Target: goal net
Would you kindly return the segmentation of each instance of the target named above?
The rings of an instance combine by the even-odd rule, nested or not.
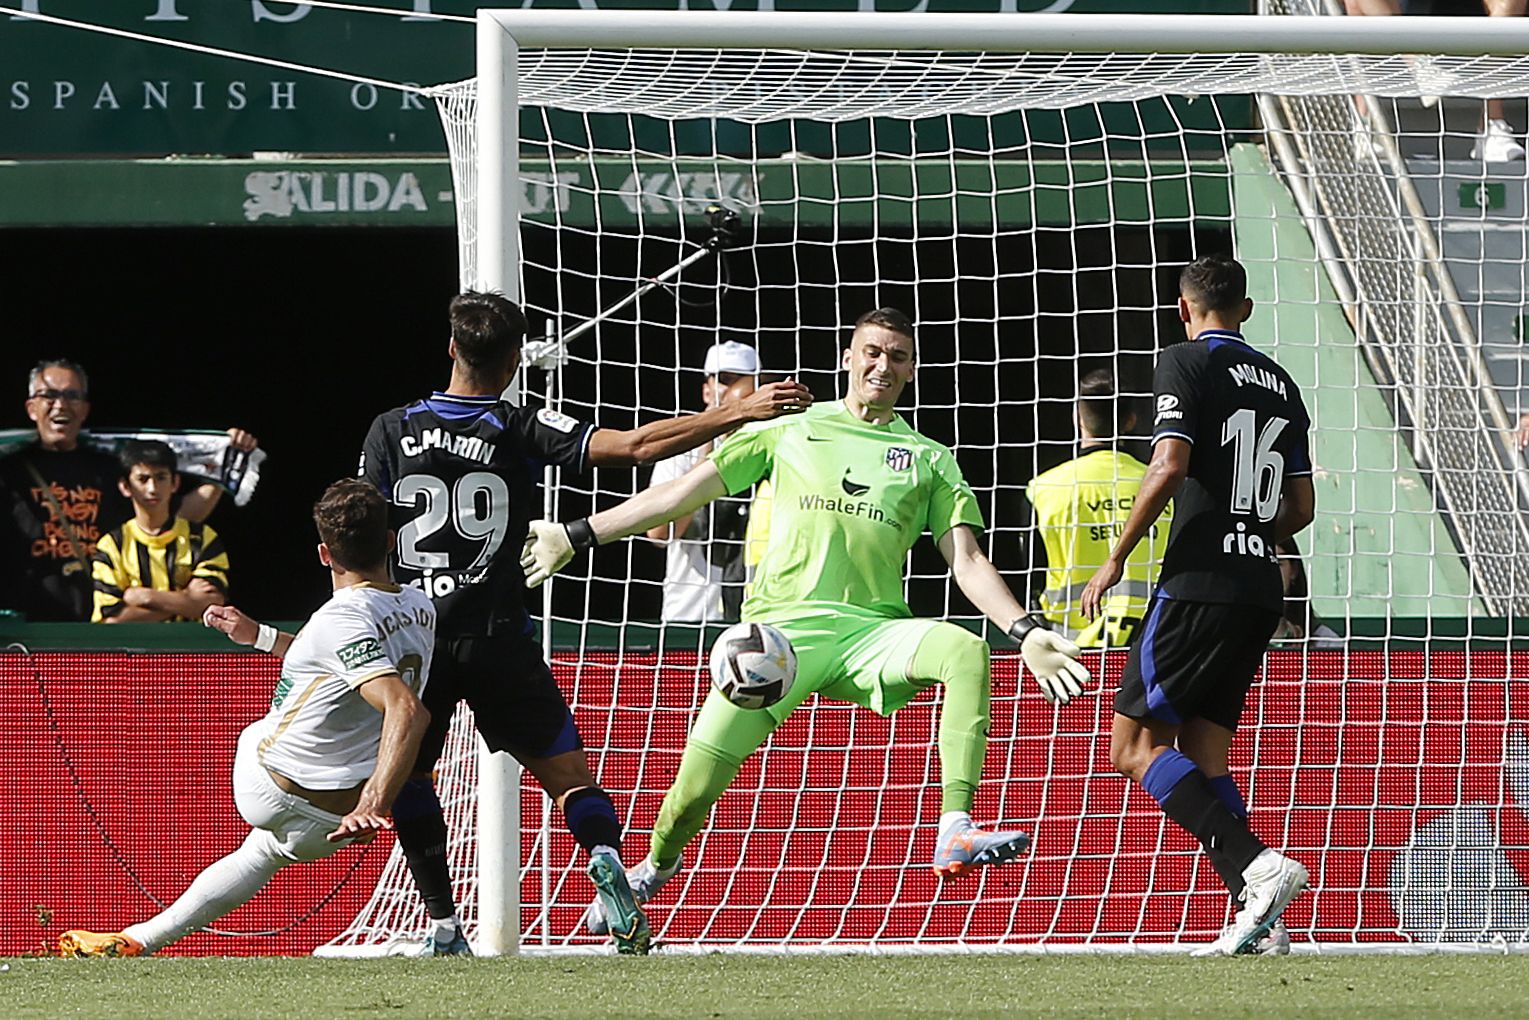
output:
[[[916,429],[952,447],[984,510],[984,548],[1018,592],[1041,593],[1025,484],[1078,452],[1073,413],[1081,373],[1107,367],[1117,377],[1120,444],[1144,457],[1154,357],[1184,334],[1174,308],[1177,269],[1200,253],[1233,252],[1247,266],[1256,309],[1246,333],[1293,373],[1313,414],[1318,520],[1298,538],[1301,575],[1232,754],[1257,833],[1310,865],[1316,887],[1287,916],[1304,948],[1519,943],[1529,931],[1529,697],[1511,620],[1529,605],[1522,464],[1512,444],[1520,380],[1497,354],[1520,348],[1525,256],[1525,180],[1467,155],[1483,98],[1529,96],[1529,73],[1523,27],[1372,18],[1362,39],[1348,19],[616,14],[483,13],[479,30],[518,41],[513,68],[480,65],[479,80],[438,90],[457,177],[464,285],[502,287],[524,300],[539,360],[522,375],[523,398],[619,429],[701,406],[702,360],[710,344],[735,339],[756,348],[765,374],[803,379],[821,401],[840,395],[839,356],[856,315],[889,304],[918,324],[918,375],[900,410]],[[844,704],[811,699],[745,767],[649,912],[663,948],[1150,950],[1211,938],[1227,919],[1227,896],[1198,848],[1108,765],[1110,696],[1125,654],[1092,655],[1101,693],[1056,710],[1043,701],[1002,636],[994,642],[992,737],[975,816],[1035,834],[1028,860],[941,886],[929,868],[938,813],[937,692],[886,719]],[[583,555],[552,583],[543,633],[599,778],[624,816],[629,864],[639,859],[703,693],[710,628],[660,623],[665,554],[639,538]],[[578,850],[529,776],[517,796],[521,949],[602,947],[578,925],[591,894]],[[463,711],[442,771],[459,896],[475,922],[474,744]],[[366,951],[420,935],[424,918],[397,850],[370,906],[326,952]],[[906,590],[913,611],[987,630],[927,540],[910,557]],[[647,471],[606,470],[555,478],[549,511],[565,521],[607,506],[646,485]],[[513,155],[513,209],[488,217],[474,207]],[[511,79],[518,111],[488,102],[485,76]],[[484,122],[513,148],[486,154]]]

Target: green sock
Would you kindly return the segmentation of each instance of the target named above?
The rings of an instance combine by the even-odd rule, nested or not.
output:
[[[711,808],[735,777],[742,763],[764,742],[779,723],[768,710],[744,710],[733,705],[714,689],[708,696],[688,738],[676,778],[664,797],[651,839],[650,856],[663,870],[672,867],[679,859],[684,848],[704,824]]]
[[[683,849],[704,825],[712,807],[735,777],[742,764],[729,762],[709,748],[691,741],[686,746],[676,778],[664,797],[651,838],[650,856],[660,870],[668,870],[680,859]]]
[[[980,638],[955,626],[932,628],[915,650],[909,666],[909,675],[945,684],[944,703],[939,722],[938,741],[942,780],[941,814],[953,811],[971,811],[984,764],[990,718],[990,689],[989,646]]]

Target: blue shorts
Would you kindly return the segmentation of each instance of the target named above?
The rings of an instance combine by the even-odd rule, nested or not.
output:
[[[546,758],[583,747],[568,706],[543,657],[540,646],[527,636],[507,635],[438,638],[422,701],[432,717],[422,742],[414,771],[432,771],[441,754],[457,704],[464,700],[473,711],[476,728],[491,751],[507,751],[523,762],[528,758]]]
[[[1155,595],[1135,643],[1131,648],[1114,705],[1116,713],[1132,718],[1178,724],[1191,718],[1200,718],[1235,731],[1249,691],[1280,618],[1278,614],[1257,606],[1197,602],[1167,598],[1160,594]]]

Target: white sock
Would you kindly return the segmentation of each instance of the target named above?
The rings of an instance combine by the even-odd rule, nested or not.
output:
[[[951,811],[941,814],[939,824],[939,834],[942,839],[952,828],[963,827],[972,824],[969,812],[961,811]]]
[[[603,854],[615,860],[619,864],[621,863],[619,851],[616,849],[604,844],[597,845],[590,851],[591,855],[598,854]]]
[[[123,933],[143,944],[146,952],[152,953],[192,931],[208,926],[248,901],[289,861],[277,851],[274,836],[265,829],[253,829],[239,849],[205,868],[176,901],[153,918],[125,929]]]
[[[453,940],[460,926],[458,915],[454,914],[446,918],[430,919],[433,926],[432,934],[437,944],[448,943]]]

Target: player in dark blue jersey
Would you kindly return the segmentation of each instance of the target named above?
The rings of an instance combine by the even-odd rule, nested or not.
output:
[[[547,463],[582,472],[592,467],[646,464],[694,448],[751,420],[762,420],[803,409],[813,398],[793,380],[765,386],[738,403],[625,431],[602,429],[550,410],[516,407],[500,397],[518,370],[526,325],[521,309],[501,295],[469,292],[455,297],[450,307],[452,374],[448,389],[376,417],[366,437],[359,471],[390,500],[397,537],[393,577],[430,595],[438,611],[437,641],[430,684],[423,699],[432,717],[412,778],[393,806],[398,838],[434,924],[425,946],[427,956],[470,952],[457,920],[446,856],[447,828],[431,776],[458,701],[467,700],[487,747],[513,754],[560,806],[572,834],[590,854],[590,874],[609,912],[620,920],[611,929],[621,952],[645,953],[650,939],[646,920],[631,898],[619,859],[621,830],[612,801],[595,783],[570,711],[535,641],[518,556],[530,519],[541,516],[540,478]]]
[[[1280,618],[1283,588],[1274,546],[1309,525],[1315,513],[1308,438],[1310,420],[1295,382],[1275,361],[1247,344],[1238,328],[1252,313],[1243,266],[1225,256],[1207,256],[1187,265],[1180,277],[1179,313],[1191,342],[1171,346],[1159,359],[1155,376],[1155,420],[1152,461],[1122,535],[1081,596],[1081,610],[1092,620],[1105,592],[1120,580],[1126,559],[1171,499],[1176,507],[1159,583],[1115,700],[1110,757],[1118,769],[1152,795],[1170,818],[1199,839],[1241,910],[1219,938],[1198,952],[1208,956],[1289,950],[1279,915],[1308,882],[1305,866],[1267,847],[1248,829],[1246,804],[1228,770],[1227,757],[1249,688]]]

